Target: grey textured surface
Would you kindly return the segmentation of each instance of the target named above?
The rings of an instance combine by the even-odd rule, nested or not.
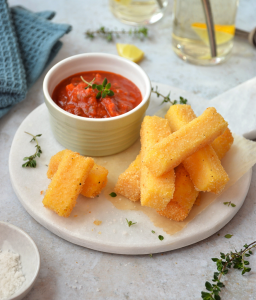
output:
[[[5,116],[0,121],[0,188],[1,192],[0,203],[0,220],[12,223],[24,230],[34,239],[40,251],[42,262],[39,277],[33,289],[25,299],[29,300],[110,299],[200,299],[200,291],[204,289],[205,280],[210,280],[215,269],[210,257],[216,257],[219,253],[240,248],[244,244],[255,240],[256,210],[256,167],[253,168],[252,183],[245,203],[234,219],[217,234],[199,243],[182,249],[152,256],[128,256],[105,254],[70,244],[46,230],[29,216],[19,202],[11,187],[8,171],[8,156],[13,137],[22,120],[43,101],[42,83],[45,72],[32,88],[25,101],[17,105]],[[140,64],[152,81],[160,82],[190,91],[206,99],[210,99],[256,75],[256,50],[236,39],[233,55],[225,64],[215,67],[199,67],[183,63],[171,50],[171,5],[168,13],[162,21],[150,28],[151,40],[142,42],[125,39],[119,42],[133,42],[146,52],[146,57]],[[34,11],[55,10],[57,14],[53,21],[69,23],[73,26],[73,31],[62,39],[64,46],[51,65],[71,55],[86,52],[98,52],[116,53],[115,44],[111,44],[99,39],[92,42],[83,38],[83,32],[89,28],[97,28],[101,25],[112,27],[127,27],[115,20],[108,9],[107,0],[90,1],[86,0],[68,1],[11,0],[9,5],[22,5]],[[225,278],[226,286],[221,296],[226,300],[256,299],[256,260],[255,255],[250,258],[252,269],[251,274],[242,277],[239,272],[233,271]],[[236,25],[242,29],[250,30],[255,25],[255,14],[256,4],[255,0],[241,0]],[[235,234],[229,241],[223,237],[227,233]]]

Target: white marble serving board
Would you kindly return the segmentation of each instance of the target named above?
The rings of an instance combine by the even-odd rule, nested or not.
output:
[[[197,242],[215,233],[228,223],[240,209],[248,192],[251,180],[251,170],[244,175],[236,184],[232,186],[192,221],[181,231],[173,235],[166,234],[162,229],[155,227],[146,215],[138,211],[117,210],[102,194],[94,199],[86,199],[82,196],[78,197],[77,204],[69,218],[60,217],[42,205],[43,196],[40,192],[46,190],[50,181],[46,175],[48,164],[51,156],[65,148],[55,140],[50,128],[48,111],[44,103],[31,113],[23,122],[17,131],[12,144],[9,160],[9,168],[12,185],[15,192],[21,203],[30,215],[42,225],[55,234],[72,243],[100,251],[121,254],[146,254],[167,251],[183,247]],[[33,153],[35,144],[29,143],[31,136],[25,135],[24,130],[36,134],[41,133],[40,142],[43,153],[35,169],[21,167],[23,158]],[[190,103],[205,101],[192,94],[164,85],[151,83],[158,86],[162,93],[166,94],[171,91],[172,100],[181,96],[189,98]],[[153,94],[147,114],[153,114],[161,108],[161,100]],[[237,205],[234,209],[223,205],[223,201],[231,201]],[[126,218],[138,223],[130,227],[127,226]],[[95,220],[103,221],[100,226],[93,225]],[[158,235],[164,236],[164,241],[159,241]],[[151,230],[156,231],[154,235]]]

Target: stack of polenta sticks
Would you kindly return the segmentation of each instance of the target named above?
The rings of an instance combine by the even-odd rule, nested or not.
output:
[[[115,187],[115,191],[133,201],[141,201],[141,205],[154,208],[159,214],[176,221],[182,221],[187,217],[195,202],[200,191],[218,194],[223,190],[229,178],[220,161],[230,148],[233,142],[233,138],[227,123],[219,113],[213,108],[206,109],[204,113],[197,118],[190,105],[175,105],[171,106],[164,119],[156,116],[151,117],[147,116],[144,118],[141,129],[141,152],[124,173],[119,176],[118,181]]]
[[[89,157],[84,157],[75,152],[66,149],[59,152],[51,158],[48,168],[47,177],[52,180],[46,192],[43,202],[44,206],[56,212],[60,216],[68,217],[72,211],[76,203],[76,199],[80,193],[86,197],[93,198],[97,196],[107,184],[107,180],[108,170],[100,165],[95,164],[93,159]]]

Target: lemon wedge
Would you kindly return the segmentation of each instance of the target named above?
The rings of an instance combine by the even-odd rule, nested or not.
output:
[[[215,31],[216,42],[218,46],[219,45],[225,43],[229,41],[234,37],[235,31],[235,26],[233,25],[220,25],[216,24],[214,27]],[[207,27],[205,23],[193,23],[191,26],[192,28],[195,32],[206,45],[209,45],[209,41],[208,36]]]
[[[130,4],[131,0],[115,0],[116,2],[122,5],[127,6]]]
[[[138,62],[144,57],[144,52],[134,45],[130,44],[123,44],[117,43],[116,45],[118,53],[120,56],[130,60],[137,63]]]

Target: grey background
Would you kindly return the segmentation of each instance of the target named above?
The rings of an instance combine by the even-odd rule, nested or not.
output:
[[[8,157],[13,137],[20,124],[27,115],[43,102],[42,83],[46,70],[29,92],[26,99],[15,107],[4,117],[0,121],[0,220],[14,224],[28,233],[35,240],[41,255],[41,268],[38,280],[25,300],[110,299],[199,299],[206,280],[211,280],[215,267],[210,257],[217,257],[219,253],[241,248],[244,243],[249,243],[255,240],[256,212],[256,167],[254,167],[251,186],[244,205],[234,219],[218,233],[205,240],[185,248],[152,256],[127,256],[102,253],[71,244],[54,235],[36,222],[22,207],[11,186],[8,170]],[[143,42],[128,38],[118,40],[124,43],[134,43],[146,53],[146,57],[140,64],[152,81],[159,82],[189,91],[208,100],[249,79],[256,75],[256,50],[236,38],[232,56],[225,64],[214,67],[200,67],[184,63],[171,50],[171,22],[172,0],[170,4],[165,18],[150,28],[150,39]],[[109,43],[97,38],[92,42],[84,38],[84,33],[87,29],[96,28],[103,25],[113,28],[123,28],[127,27],[114,18],[109,11],[107,0],[90,1],[86,0],[68,1],[54,0],[9,0],[10,6],[21,5],[33,11],[52,10],[57,12],[54,22],[68,23],[73,26],[73,31],[63,38],[63,48],[50,66],[69,56],[85,52],[104,52],[116,54],[115,43]],[[221,295],[226,300],[256,299],[256,261],[255,255],[250,258],[252,270],[251,274],[242,277],[238,271],[231,271],[224,281],[226,286]],[[237,17],[237,27],[250,31],[256,24],[255,18],[256,4],[255,0],[241,0]],[[230,240],[223,237],[226,233],[235,234]]]

